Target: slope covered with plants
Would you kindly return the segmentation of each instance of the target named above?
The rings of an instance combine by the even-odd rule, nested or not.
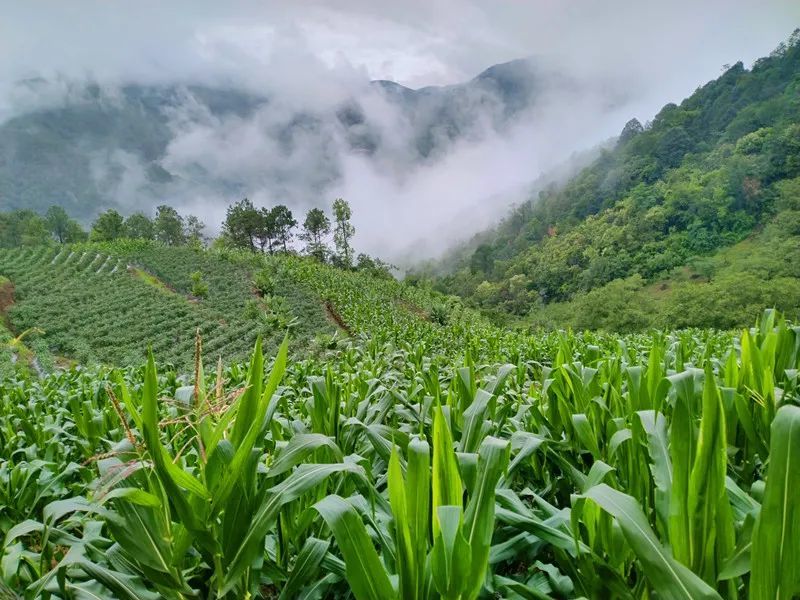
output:
[[[243,358],[248,354],[258,333],[279,335],[263,318],[268,309],[253,292],[247,269],[190,248],[168,248],[155,244],[122,244],[84,245],[3,250],[0,256],[0,270],[14,284],[14,302],[6,310],[8,322],[15,331],[38,330],[35,334],[52,354],[88,364],[95,362],[122,364],[140,362],[148,345],[164,360],[185,368],[192,363],[195,331],[199,329],[206,340],[209,357],[221,355],[228,359]],[[300,302],[303,293],[292,286],[285,290]],[[317,313],[318,322],[325,323],[321,308]],[[248,312],[248,300],[256,305]]]
[[[193,377],[180,376],[149,358],[144,367],[75,369],[37,379],[10,376],[0,381],[0,524],[4,598],[329,598],[382,599],[573,598],[790,599],[800,592],[797,567],[800,500],[789,491],[800,463],[800,414],[797,379],[800,362],[800,329],[767,312],[756,327],[737,335],[698,331],[634,336],[550,334],[517,343],[483,329],[465,337],[441,329],[438,341],[426,341],[425,325],[382,327],[365,343],[341,345],[321,359],[290,360],[285,343],[266,364],[258,341],[250,363],[204,371],[199,360]]]
[[[667,104],[646,127],[634,119],[625,126],[614,149],[605,152],[564,186],[551,188],[517,208],[453,273],[437,280],[437,285],[497,314],[530,315],[541,321],[541,307],[578,299],[564,308],[564,315],[583,309],[582,295],[594,292],[586,302],[604,301],[624,305],[628,297],[650,301],[651,320],[640,318],[636,310],[595,326],[628,329],[672,323],[672,315],[682,310],[681,302],[703,303],[712,289],[716,300],[732,309],[726,324],[742,325],[752,304],[749,295],[740,303],[734,280],[741,275],[749,288],[760,289],[759,304],[779,306],[795,316],[800,308],[800,294],[796,285],[786,294],[780,278],[798,278],[797,262],[770,250],[798,244],[797,217],[800,203],[800,36],[797,32],[768,57],[759,60],[748,70],[739,62],[679,104]],[[712,282],[719,275],[720,285],[681,287],[677,305],[672,295],[632,294],[656,281],[670,286],[688,278]],[[743,241],[762,258],[760,268],[754,269],[744,253],[722,251]],[[714,326],[717,314],[693,312],[689,325]]]
[[[193,365],[195,331],[201,331],[207,359],[240,360],[248,355],[258,334],[263,336],[265,349],[274,350],[289,327],[295,352],[320,351],[340,338],[359,338],[381,331],[391,331],[402,337],[411,334],[430,341],[443,329],[456,333],[484,322],[458,301],[429,290],[402,284],[380,269],[342,270],[307,257],[280,254],[271,256],[233,250],[207,250],[191,246],[171,246],[140,240],[120,240],[112,242],[37,246],[0,249],[0,271],[9,286],[8,302],[2,306],[3,322],[15,335],[28,331],[25,341],[46,371],[56,363],[74,361],[84,364],[139,364],[148,345],[160,360],[185,370]]]

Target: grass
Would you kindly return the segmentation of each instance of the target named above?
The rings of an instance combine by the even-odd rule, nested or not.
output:
[[[151,274],[141,269],[133,267],[131,267],[127,270],[137,278],[159,290],[166,293],[175,293],[167,285],[158,278]]]

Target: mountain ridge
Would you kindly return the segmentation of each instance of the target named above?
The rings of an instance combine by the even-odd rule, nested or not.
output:
[[[506,127],[517,115],[534,104],[553,74],[536,68],[529,58],[491,66],[467,82],[443,86],[429,86],[415,90],[387,80],[370,81],[367,94],[378,94],[383,114],[374,114],[357,95],[320,112],[283,106],[279,96],[197,84],[143,85],[131,83],[108,87],[95,82],[58,81],[33,78],[20,83],[30,97],[45,104],[0,123],[0,205],[3,209],[30,208],[41,212],[51,204],[60,204],[81,220],[91,219],[102,207],[122,208],[136,200],[160,197],[193,197],[199,191],[231,201],[262,185],[276,196],[295,193],[283,183],[304,177],[297,201],[306,203],[341,176],[340,153],[359,153],[369,157],[389,153],[393,162],[403,161],[402,168],[436,160],[461,138],[480,139],[487,131]],[[213,158],[176,156],[181,136],[203,133],[236,142],[225,126],[251,122],[263,141],[265,168],[243,174],[231,167],[231,175],[215,173]],[[406,123],[399,131],[381,123],[388,116]],[[298,162],[303,151],[307,163],[318,165],[307,173]],[[47,98],[57,94],[63,90],[55,105],[45,106]]]

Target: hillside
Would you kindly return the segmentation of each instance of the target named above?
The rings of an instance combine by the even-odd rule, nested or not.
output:
[[[139,363],[149,346],[160,360],[185,370],[193,365],[196,330],[202,335],[204,353],[212,369],[218,356],[227,361],[242,360],[251,350],[257,336],[262,335],[267,352],[276,348],[288,327],[292,333],[292,349],[298,354],[322,349],[334,339],[376,337],[389,341],[399,329],[405,329],[404,340],[430,339],[439,328],[455,330],[475,316],[461,315],[459,303],[433,293],[365,272],[348,272],[305,258],[293,256],[257,256],[244,252],[215,252],[186,246],[170,247],[153,242],[127,240],[111,243],[0,249],[0,272],[6,279],[3,313],[9,327],[17,334],[31,330],[24,343],[36,351],[39,368],[52,369],[54,365],[67,363],[123,365]]]
[[[437,288],[460,295],[501,319],[510,314],[527,322],[549,322],[616,329],[638,329],[651,325],[741,326],[754,305],[776,305],[795,317],[800,309],[797,262],[774,250],[777,245],[791,253],[800,242],[796,225],[800,199],[800,34],[796,34],[748,70],[739,62],[679,104],[667,104],[646,127],[632,119],[623,130],[615,148],[606,151],[565,185],[552,187],[520,206],[450,274],[436,279]],[[600,302],[624,307],[630,299],[645,300],[633,315],[617,311],[618,319],[576,314]],[[714,295],[721,301],[704,316],[692,308],[690,318],[679,318],[688,304],[701,304]],[[725,251],[739,243],[761,257],[758,269],[745,252]],[[680,288],[680,294],[651,294],[645,289],[656,284],[659,289]],[[740,278],[758,293],[742,296],[734,280]],[[712,282],[706,286],[682,285],[681,279]]]
[[[0,592],[5,598],[160,598],[205,597],[213,600],[295,598],[405,599],[427,579],[437,588],[419,598],[498,596],[511,599],[615,598],[750,599],[779,597],[781,589],[799,589],[792,550],[798,538],[779,533],[800,511],[800,502],[787,486],[800,462],[799,331],[772,311],[739,335],[710,331],[653,332],[646,335],[552,333],[530,336],[495,329],[454,305],[445,325],[430,322],[419,308],[439,297],[389,280],[324,268],[304,259],[287,258],[271,265],[341,307],[341,322],[365,334],[351,344],[329,344],[325,353],[291,357],[285,344],[265,356],[256,344],[250,361],[179,371],[150,357],[127,368],[82,366],[41,375],[0,368],[0,537],[3,541]],[[79,248],[65,266],[56,251],[2,255],[19,279],[22,267],[61,279],[73,300],[80,284],[101,291],[94,278],[138,290],[135,273],[87,267],[129,254],[118,248]],[[151,257],[150,266],[177,264],[163,248],[137,248],[132,254]],[[443,547],[452,535],[458,557],[448,558]],[[194,264],[206,267],[223,258],[202,255]],[[92,315],[100,331],[115,315]],[[454,578],[455,559],[471,568]]]

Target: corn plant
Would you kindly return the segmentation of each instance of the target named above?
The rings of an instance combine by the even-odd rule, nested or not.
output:
[[[432,297],[410,289],[395,303],[395,281],[368,288],[359,274],[336,274],[298,258],[275,262],[274,278],[294,278],[330,298],[354,333],[320,353],[290,355],[286,340],[267,361],[259,338],[247,363],[203,362],[211,351],[195,338],[191,373],[168,363],[156,367],[155,352],[148,352],[143,366],[74,368],[37,378],[13,369],[0,380],[0,533],[3,537],[0,596],[31,598],[278,598],[433,599],[614,597],[635,600],[657,598],[796,598],[800,507],[791,486],[800,474],[799,330],[771,310],[740,334],[708,331],[653,332],[632,336],[559,332],[537,335],[500,331],[455,310],[444,324],[427,321],[408,306],[430,310]],[[103,262],[82,252],[49,258],[66,269],[85,270]],[[20,267],[50,255],[30,250],[17,258]],[[176,277],[188,267],[165,263],[161,277]],[[210,302],[218,279],[209,271]]]

